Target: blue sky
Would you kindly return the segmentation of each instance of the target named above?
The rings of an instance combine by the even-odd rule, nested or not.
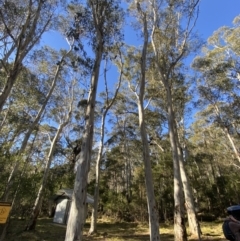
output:
[[[238,15],[240,14],[240,0],[201,0],[200,5],[200,11],[198,20],[196,28],[201,36],[205,39],[206,39],[213,34],[212,33],[220,27],[226,25],[228,26],[232,24],[233,19]]]
[[[223,26],[232,26],[233,19],[240,14],[240,0],[200,0],[200,6],[199,4],[200,10],[198,20],[197,22],[196,29],[201,38],[206,41],[213,33],[215,31],[219,28]]]
[[[196,26],[196,30],[201,38],[206,41],[208,37],[212,35],[214,31],[223,26],[231,26],[233,20],[236,16],[240,14],[240,0],[201,0],[199,5],[200,9],[199,16]],[[45,35],[43,42],[57,49],[62,48],[69,48],[66,41],[63,36],[58,36],[60,35],[53,32],[50,32]],[[132,44],[136,43],[137,45],[143,41],[138,42],[136,37],[135,32],[129,31],[127,29],[125,38],[127,42]],[[116,71],[113,67],[110,74],[113,82],[116,82]],[[188,60],[188,64],[191,65],[193,55]],[[102,87],[100,83],[98,89],[101,91]]]
[[[232,22],[235,17],[240,14],[240,0],[200,0],[200,10],[198,19],[195,30],[196,30],[201,38],[205,41],[212,35],[212,33],[220,27],[225,25],[230,26],[232,25]],[[68,49],[69,47],[64,37],[56,33],[52,32],[48,32],[48,33],[44,35],[43,43],[51,46],[56,49],[63,48]],[[139,45],[142,44],[142,40],[139,39],[134,31],[129,30],[128,26],[125,35],[125,39],[127,43]],[[190,65],[194,56],[190,56],[187,62]],[[110,72],[115,71],[114,68]]]
[[[200,8],[199,17],[197,22],[196,29],[201,37],[205,40],[212,35],[212,33],[220,27],[226,25],[231,25],[234,18],[235,17],[240,14],[240,0],[200,0]],[[49,44],[53,47],[58,49],[59,47],[68,48],[66,41],[62,36],[60,37],[56,33],[50,32],[45,34],[44,41],[45,44]],[[127,32],[126,40],[137,39],[133,35],[136,33]]]

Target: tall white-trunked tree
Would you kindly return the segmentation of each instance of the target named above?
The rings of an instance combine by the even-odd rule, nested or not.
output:
[[[94,114],[100,67],[103,55],[107,54],[113,42],[121,39],[121,34],[120,30],[123,17],[122,12],[117,1],[113,0],[89,0],[85,6],[80,4],[75,8],[81,11],[77,12],[75,20],[76,20],[78,25],[84,27],[83,30],[87,36],[95,54],[95,58],[93,62],[89,93],[88,98],[85,119],[85,125],[80,156],[76,166],[76,176],[75,180],[71,207],[67,227],[65,241],[83,241],[83,228],[85,221],[86,194],[88,174],[90,166],[94,127]]]
[[[197,19],[195,12],[199,0],[189,0],[185,1],[173,0],[167,1],[149,0],[149,4],[151,5],[153,14],[152,21],[153,29],[152,27],[151,41],[155,59],[155,66],[166,92],[166,100],[169,134],[173,161],[174,183],[174,235],[175,241],[183,241],[187,240],[186,228],[184,222],[184,210],[183,187],[186,200],[189,204],[187,206],[188,212],[191,207],[193,209],[188,214],[191,223],[192,232],[200,238],[199,230],[193,203],[192,204],[191,191],[188,184],[183,186],[182,174],[185,182],[188,181],[185,175],[184,166],[179,164],[183,154],[179,151],[180,146],[178,136],[178,131],[175,124],[176,120],[175,111],[173,100],[173,84],[175,76],[179,69],[180,64],[187,55],[194,49],[193,44],[193,28]]]
[[[239,68],[240,55],[239,48],[240,16],[237,16],[233,21],[233,26],[224,26],[215,31],[211,37],[209,37],[207,46],[204,50],[203,56],[198,56],[194,59],[193,66],[195,69],[201,73],[201,77],[198,82],[198,91],[201,97],[199,103],[207,109],[206,107],[213,109],[209,112],[212,116],[211,119],[218,124],[227,138],[237,161],[232,163],[235,166],[239,167],[240,161],[240,155],[237,146],[237,142],[234,137],[236,133],[238,133],[235,119],[238,108],[237,106],[239,95],[238,87],[240,79]]]
[[[147,53],[148,39],[147,16],[141,9],[139,2],[137,2],[138,13],[142,16],[143,32],[144,38],[144,42],[142,50],[141,61],[141,71],[139,85],[138,105],[139,119],[139,124],[142,142],[143,152],[143,158],[145,169],[145,179],[147,194],[148,211],[149,217],[149,221],[150,241],[156,241],[160,240],[159,229],[159,222],[158,211],[156,207],[155,195],[154,194],[153,180],[151,166],[150,157],[150,153],[147,135],[144,114],[144,100],[145,86],[146,78],[145,80],[146,66],[146,57]]]
[[[123,72],[123,65],[121,53],[119,48],[119,54],[120,70],[118,83],[112,98],[109,95],[107,80],[107,62],[106,60],[106,65],[104,69],[105,90],[106,100],[105,98],[104,104],[103,111],[101,119],[101,127],[100,132],[101,134],[99,147],[97,156],[96,161],[95,183],[94,194],[94,201],[92,209],[91,224],[89,231],[89,234],[92,234],[97,231],[97,220],[98,214],[99,194],[100,170],[100,166],[103,155],[104,144],[105,130],[105,123],[108,112],[114,103],[121,85],[122,78]]]
[[[146,189],[148,210],[149,226],[150,241],[160,241],[159,226],[159,218],[155,198],[153,180],[152,169],[149,146],[147,129],[146,125],[145,114],[145,107],[144,107],[146,100],[145,101],[146,82],[147,60],[148,49],[149,41],[148,16],[148,10],[144,3],[143,4],[139,1],[136,0],[134,5],[130,6],[133,11],[136,10],[136,18],[142,30],[143,41],[142,50],[136,51],[137,55],[133,54],[133,64],[136,69],[136,74],[133,69],[129,73],[130,77],[128,77],[129,85],[129,89],[135,94],[137,101],[138,110],[139,126],[141,138],[142,146],[142,152],[144,167],[144,172]],[[136,85],[133,89],[132,83],[130,81],[134,82],[135,79]]]

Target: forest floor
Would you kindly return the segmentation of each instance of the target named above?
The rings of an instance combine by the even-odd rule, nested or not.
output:
[[[84,240],[89,241],[145,241],[149,240],[148,229],[147,225],[136,223],[129,223],[103,222],[103,221],[98,224],[98,233],[91,236],[86,236],[89,228],[89,223],[87,223],[84,229]],[[35,231],[25,232],[23,231],[27,221],[19,220],[11,220],[10,226],[7,235],[6,241],[64,241],[66,227],[52,223],[52,219],[40,219],[37,224]],[[203,235],[202,237],[202,241],[226,241],[222,233],[222,222],[202,222],[200,223]],[[173,235],[173,225],[160,224],[161,241],[170,241],[174,240]],[[199,240],[192,237],[188,237],[188,241],[194,241]]]

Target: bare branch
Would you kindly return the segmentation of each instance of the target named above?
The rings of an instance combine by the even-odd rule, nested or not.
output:
[[[152,99],[152,96],[148,101],[148,102],[144,108],[144,110],[147,109],[148,105],[149,106]]]

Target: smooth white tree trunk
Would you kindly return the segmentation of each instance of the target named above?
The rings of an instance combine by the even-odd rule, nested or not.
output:
[[[185,207],[187,211],[188,220],[189,230],[190,234],[198,238],[199,241],[201,241],[201,232],[200,225],[198,221],[195,209],[194,201],[192,193],[192,191],[187,175],[184,164],[183,155],[179,142],[178,144],[178,151],[180,170],[181,178],[183,186],[185,201]]]
[[[104,143],[105,131],[105,121],[107,114],[109,110],[112,106],[115,101],[116,98],[121,84],[122,79],[123,67],[122,59],[120,53],[121,66],[119,79],[118,84],[115,91],[114,96],[111,100],[109,100],[108,95],[107,81],[106,72],[107,71],[106,66],[104,71],[105,81],[106,94],[107,98],[105,102],[106,102],[106,106],[104,110],[102,115],[101,128],[101,137],[100,142],[97,159],[96,161],[95,174],[95,180],[94,197],[94,201],[92,209],[91,223],[90,227],[89,232],[90,235],[97,231],[97,224],[98,210],[99,194],[99,190],[100,170],[100,163],[102,159]]]
[[[84,212],[86,204],[86,200],[87,182],[90,165],[92,147],[94,124],[94,115],[96,96],[99,75],[100,65],[102,59],[103,49],[103,45],[101,37],[101,34],[99,34],[98,39],[98,43],[93,71],[91,79],[91,88],[89,92],[88,102],[87,106],[86,115],[86,120],[82,142],[82,146],[80,155],[79,159],[77,163],[77,169],[72,198],[72,202],[69,214],[69,218],[68,220],[65,241],[83,241],[83,229],[85,221],[85,217]]]
[[[165,82],[165,87],[167,91],[167,102],[168,116],[168,120],[169,134],[171,147],[173,160],[174,185],[174,240],[177,241],[185,241],[187,240],[187,236],[184,218],[184,203],[183,196],[182,181],[180,173],[180,167],[179,162],[177,145],[176,138],[176,134],[174,128],[174,114],[172,106],[172,99],[170,87],[169,87],[167,82]]]
[[[180,140],[179,131],[177,127],[176,120],[174,120],[175,126],[174,124],[175,130],[175,137],[177,145],[178,156],[180,171],[181,178],[183,186],[184,195],[185,201],[185,208],[187,212],[189,230],[189,234],[193,236],[198,238],[199,241],[201,241],[201,230],[199,222],[197,216],[194,202],[193,193],[187,174],[185,166],[185,163],[183,155],[182,147],[180,143]]]
[[[227,127],[223,126],[222,125],[222,129],[224,133],[227,137],[233,150],[235,156],[239,163],[240,163],[240,158],[239,153],[237,149],[233,139],[231,135],[230,135]],[[223,123],[225,122],[223,121],[222,120],[219,108],[218,107],[216,103],[214,106],[214,107],[216,115],[222,122]]]
[[[94,197],[94,201],[92,209],[91,223],[89,233],[90,235],[97,231],[97,226],[98,208],[99,193],[99,189],[100,171],[100,164],[102,157],[103,150],[103,146],[105,127],[105,118],[107,113],[105,111],[102,117],[101,132],[101,137],[99,149],[97,158],[96,163],[96,170],[95,175],[96,177],[95,182]]]
[[[139,94],[135,93],[138,101],[139,125],[142,143],[144,168],[147,197],[147,201],[149,218],[149,223],[150,241],[160,241],[159,227],[159,223],[158,210],[156,204],[154,190],[153,182],[152,171],[149,146],[146,129],[144,111],[144,98],[146,77],[146,61],[148,41],[149,37],[148,36],[147,15],[142,10],[139,2],[136,2],[138,12],[141,18],[143,29],[144,42],[142,50],[141,59],[141,72],[139,82]]]
[[[170,143],[172,152],[173,163],[174,185],[174,241],[187,241],[187,236],[186,229],[184,221],[184,204],[183,195],[182,182],[180,172],[180,168],[179,164],[178,155],[177,145],[174,127],[174,114],[172,100],[171,89],[169,81],[169,77],[170,71],[166,74],[162,72],[168,70],[162,70],[159,64],[158,53],[155,44],[153,36],[156,27],[154,24],[153,27],[151,41],[152,45],[156,59],[156,65],[163,84],[166,90],[167,106],[168,123]],[[154,19],[156,20],[157,16],[155,8],[154,13]]]
[[[150,241],[158,241],[160,240],[159,227],[159,221],[158,210],[156,204],[154,191],[153,180],[151,163],[150,156],[149,144],[148,142],[145,123],[144,117],[144,113],[143,102],[139,101],[138,105],[139,117],[139,124],[142,142],[143,153],[144,169],[145,177],[145,181],[147,193],[147,200],[149,219],[149,221]]]
[[[166,65],[160,61],[161,55],[161,46],[159,52],[158,46],[154,41],[161,41],[161,38],[157,39],[157,35],[155,35],[159,29],[159,22],[161,18],[161,14],[159,13],[158,6],[159,2],[155,0],[149,0],[153,13],[153,17],[151,41],[156,61],[156,67],[162,82],[166,90],[167,102],[168,123],[169,131],[170,142],[172,151],[173,162],[174,182],[174,237],[175,241],[187,241],[187,236],[186,229],[184,221],[184,203],[182,182],[180,170],[180,163],[178,149],[178,136],[175,130],[175,119],[172,100],[172,95],[171,90],[172,86],[171,79],[171,75],[175,67],[184,56],[187,45],[187,41],[189,37],[195,23],[190,27],[194,15],[194,11],[199,1],[198,0],[190,2],[188,6],[189,10],[189,14],[186,27],[181,33],[183,38],[181,38],[179,30],[179,23],[175,24],[176,30],[173,32],[172,37],[176,41],[170,45],[169,44],[169,48],[178,49],[178,52],[172,61],[169,55],[164,56],[167,60],[169,57],[169,63],[166,59]],[[174,11],[170,6],[169,10]],[[177,15],[180,16],[180,13]],[[180,21],[179,19],[176,21]]]

